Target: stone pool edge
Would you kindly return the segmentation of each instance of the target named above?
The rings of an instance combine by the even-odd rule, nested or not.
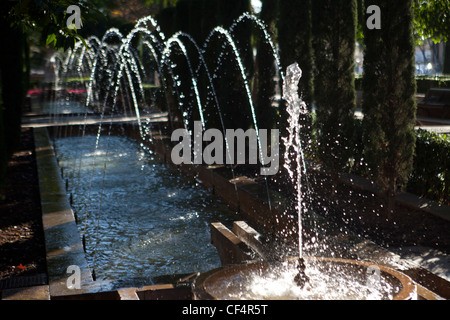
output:
[[[35,147],[42,211],[42,218],[45,240],[48,278],[50,296],[53,297],[77,293],[83,293],[92,291],[93,278],[86,259],[81,239],[78,230],[73,212],[60,173],[53,147],[50,142],[47,128],[34,128]],[[79,268],[80,274],[80,289],[69,289],[68,280],[72,273],[67,271],[69,266],[75,266]]]
[[[180,300],[189,300],[193,297],[190,289],[187,285],[162,284],[150,285],[137,288],[115,288],[115,281],[99,281],[94,279],[88,264],[74,214],[70,204],[69,197],[64,184],[54,150],[49,137],[49,133],[46,127],[33,128],[42,211],[42,218],[45,240],[47,267],[49,300],[56,300]],[[80,287],[70,288],[74,283],[70,277],[74,274],[70,266],[75,266],[80,272]],[[26,300],[32,300],[38,297],[30,296]],[[24,296],[19,293],[19,298]],[[186,281],[190,280],[189,276]]]

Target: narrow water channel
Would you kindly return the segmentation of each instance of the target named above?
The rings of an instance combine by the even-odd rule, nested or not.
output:
[[[142,149],[138,143],[126,137],[118,136],[101,137],[97,149],[95,136],[61,138],[55,140],[55,148],[64,177],[68,182],[68,192],[72,193],[73,202],[72,206],[77,218],[80,235],[85,236],[87,258],[91,268],[94,268],[97,279],[103,280],[145,278],[163,275],[181,274],[206,271],[220,266],[220,261],[215,247],[210,244],[210,223],[219,221],[230,227],[239,217],[237,213],[229,209],[227,205],[205,190],[195,181],[183,176],[176,170],[167,166]]]

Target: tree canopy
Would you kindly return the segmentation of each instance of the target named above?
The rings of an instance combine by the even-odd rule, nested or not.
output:
[[[414,28],[419,41],[423,39],[427,39],[431,38],[434,42],[446,41],[450,41],[450,1],[446,0],[413,0],[414,20]]]
[[[88,13],[99,12],[96,8],[98,1],[91,1],[89,2],[82,0],[75,1],[71,0],[55,0],[35,1],[27,0],[23,1],[15,0],[3,1],[1,5],[2,9],[2,18],[9,22],[12,28],[19,28],[25,33],[36,30],[40,31],[42,36],[42,40],[46,45],[50,45],[56,48],[62,48],[66,49],[73,46],[76,40],[83,40],[75,28],[69,28],[66,23],[69,16],[66,9],[71,5],[76,5],[80,8],[81,12]],[[84,13],[81,17],[83,22],[89,15]]]

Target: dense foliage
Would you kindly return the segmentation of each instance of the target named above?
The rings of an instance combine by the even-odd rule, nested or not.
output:
[[[407,187],[408,191],[421,196],[450,205],[450,136],[422,130],[418,130],[414,161],[413,167]]]
[[[317,108],[317,127],[319,157],[332,171],[336,172],[343,168],[347,163],[351,153],[351,144],[353,132],[353,121],[356,104],[356,95],[354,83],[354,52],[356,43],[357,5],[356,1],[342,0],[315,0],[313,4],[313,43],[315,63],[315,100]]]
[[[450,205],[450,136],[420,129],[414,132],[416,140],[414,148],[414,158],[412,166],[405,189],[406,191],[425,198],[449,205]],[[364,146],[362,138],[363,126],[361,120],[355,120],[354,153],[348,167],[346,169],[347,172],[359,175],[365,177],[370,177],[370,171],[366,164],[364,152]]]
[[[388,202],[387,210],[390,210],[391,202],[398,189],[405,186],[412,167],[415,142],[414,127],[415,123],[416,105],[415,98],[416,86],[414,74],[414,58],[413,15],[411,7],[411,0],[399,0],[394,2],[386,0],[371,1],[380,7],[383,14],[381,30],[364,28],[366,49],[364,62],[363,93],[363,107],[364,119],[363,124],[364,134],[363,138],[365,158],[371,170],[371,175],[384,191]]]
[[[297,62],[302,70],[302,79],[299,84],[299,90],[302,94],[302,98],[310,108],[313,101],[314,84],[313,83],[313,69],[312,32],[312,15],[311,10],[313,1],[309,0],[290,0],[288,1],[279,1],[279,18],[277,24],[278,35],[277,39],[280,52],[280,57],[282,65],[286,67],[295,62]]]

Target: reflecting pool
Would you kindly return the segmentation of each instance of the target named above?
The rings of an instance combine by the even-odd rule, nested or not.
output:
[[[100,138],[96,147],[96,136],[84,136],[55,139],[55,149],[72,197],[72,206],[77,218],[80,235],[85,237],[87,257],[90,267],[94,269],[97,279],[105,280],[116,279],[148,278],[154,276],[203,272],[220,266],[220,260],[215,247],[210,242],[209,223],[219,221],[231,227],[232,222],[239,219],[239,215],[193,180],[181,175],[178,171],[157,160],[135,141],[123,136],[105,136]]]

